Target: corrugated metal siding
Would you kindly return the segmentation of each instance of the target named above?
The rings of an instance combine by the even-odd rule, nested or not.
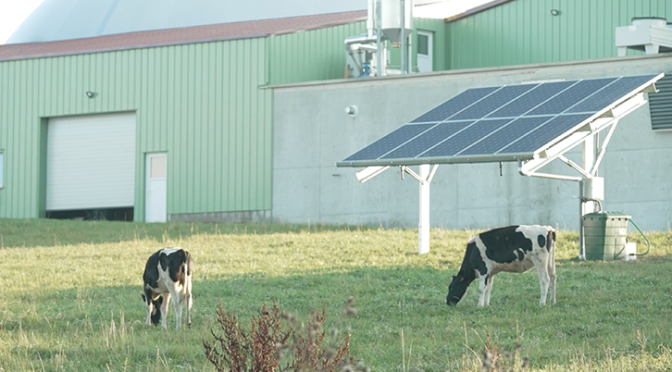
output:
[[[344,78],[346,58],[346,53],[344,41],[348,37],[366,33],[366,21],[294,34],[274,36],[269,38],[270,79],[269,84],[282,84],[295,82],[314,81]]]
[[[672,129],[672,72],[665,72],[666,76],[664,77],[655,84],[657,89],[660,90],[657,93],[648,95],[652,126],[652,129]]]
[[[265,83],[265,40],[260,38],[83,55],[4,62],[0,63],[0,144],[5,154],[5,188],[0,191],[0,217],[21,218],[37,218],[43,210],[44,196],[44,117],[128,111],[137,111],[136,201],[135,218],[142,221],[144,214],[144,152],[168,151],[169,156],[168,213],[197,213],[251,210],[267,210],[271,208],[271,135],[271,91],[256,89]],[[97,93],[94,99],[88,99],[84,93],[89,90]]]
[[[448,42],[446,58],[449,62],[447,69],[455,69],[578,60],[612,57],[618,56],[614,38],[615,27],[629,25],[633,16],[655,16],[664,17],[672,21],[672,2],[668,0],[516,0],[447,24]],[[560,10],[560,16],[551,16],[551,9]]]

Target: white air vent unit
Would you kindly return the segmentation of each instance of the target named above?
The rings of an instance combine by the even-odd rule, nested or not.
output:
[[[619,56],[625,56],[628,48],[636,50],[644,51],[648,54],[656,54],[660,52],[672,52],[672,28],[668,27],[665,18],[653,17],[636,17],[632,19],[632,26],[616,27],[615,32],[615,42]]]

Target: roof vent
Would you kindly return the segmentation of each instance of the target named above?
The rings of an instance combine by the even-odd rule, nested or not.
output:
[[[657,54],[660,52],[672,52],[672,28],[668,27],[666,19],[659,17],[633,17],[631,26],[616,27],[615,32],[615,42],[619,56],[625,56],[628,49],[632,49],[646,52],[646,54]]]

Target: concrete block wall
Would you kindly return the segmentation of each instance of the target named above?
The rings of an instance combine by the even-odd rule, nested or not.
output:
[[[362,185],[354,177],[358,168],[336,168],[336,163],[457,94],[469,88],[558,79],[572,80],[586,78],[658,73],[672,70],[672,56],[657,55],[619,58],[568,63],[516,66],[504,68],[464,70],[371,79],[360,79],[274,87],[274,115],[273,217],[274,221],[360,224],[389,227],[393,226],[416,227],[418,219],[418,182],[407,174],[402,182],[399,169],[392,168]],[[431,223],[433,227],[482,229],[510,224],[546,224],[576,231],[579,223],[579,186],[577,182],[525,177],[518,174],[518,163],[503,163],[501,173],[499,163],[440,165],[431,185]],[[652,131],[648,103],[621,120],[610,142],[599,172],[605,179],[604,209],[629,213],[640,227],[647,230],[666,230],[672,226],[672,132]],[[556,161],[544,168],[543,172],[578,176],[577,172],[561,162]],[[582,163],[582,148],[578,146],[566,155],[575,162]],[[355,118],[345,113],[345,108],[355,104],[360,111]]]

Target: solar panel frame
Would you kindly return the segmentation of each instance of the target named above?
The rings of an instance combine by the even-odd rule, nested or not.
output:
[[[531,160],[548,147],[599,117],[611,108],[631,97],[661,78],[663,74],[650,74],[619,77],[523,84],[518,85],[472,88],[459,94],[342,161],[336,166],[380,166],[519,161]],[[363,156],[367,150],[400,129],[420,125],[430,125],[422,131],[398,143],[383,154],[374,158]],[[432,132],[443,126],[457,125],[459,123],[464,126],[461,130],[437,139],[432,137]],[[492,105],[498,98],[508,96],[509,100],[499,100],[498,105]],[[469,96],[478,98],[473,102],[467,101]],[[522,131],[526,133],[518,138],[513,138]],[[444,119],[427,122],[426,119],[436,119],[440,117]],[[500,140],[499,136],[506,136],[510,140]],[[476,117],[475,112],[480,112],[480,117]],[[519,92],[511,96],[510,92]],[[427,149],[422,151],[424,145]]]

